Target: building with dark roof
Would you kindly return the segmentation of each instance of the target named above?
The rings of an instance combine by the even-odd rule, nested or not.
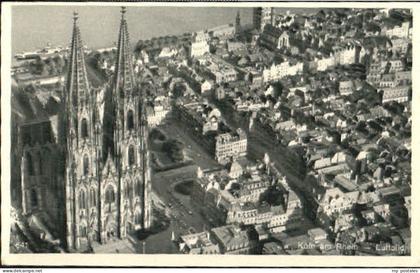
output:
[[[280,29],[269,24],[266,24],[264,27],[259,39],[259,41],[260,45],[270,50],[275,50],[278,46],[279,39],[282,34],[282,32]]]
[[[211,231],[215,239],[220,245],[221,253],[226,254],[252,254],[256,245],[254,241],[251,240],[247,230],[243,230],[237,225],[226,225],[228,226],[223,226],[211,229]]]

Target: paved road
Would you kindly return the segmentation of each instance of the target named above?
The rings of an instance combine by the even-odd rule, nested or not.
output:
[[[174,188],[176,184],[188,181],[192,179],[196,178],[196,174],[197,166],[193,165],[174,170],[155,174],[153,184],[154,190],[159,197],[166,206],[167,211],[169,212],[176,227],[180,228],[181,230],[192,227],[198,231],[202,230],[204,226],[208,225],[207,219],[205,219],[198,213],[198,209],[191,203],[190,196],[176,192]]]
[[[167,121],[162,125],[157,128],[160,129],[170,138],[176,138],[185,144],[186,156],[192,159],[195,164],[203,169],[206,169],[218,167],[219,165],[211,155],[199,144],[198,144],[188,132],[188,125],[181,122],[173,117],[169,117]]]
[[[178,253],[177,247],[171,240],[172,230],[176,235],[185,234],[189,232],[199,232],[212,226],[208,220],[199,213],[197,208],[191,204],[189,196],[184,196],[176,192],[173,188],[175,184],[181,181],[187,180],[196,175],[197,165],[201,167],[202,169],[220,167],[215,160],[197,143],[188,134],[185,125],[176,120],[172,120],[161,127],[168,136],[178,138],[185,143],[189,152],[188,154],[193,160],[197,164],[154,174],[153,179],[153,190],[159,198],[163,204],[167,205],[166,212],[170,215],[171,221],[169,228],[162,232],[151,236],[146,239],[146,253]],[[231,127],[236,128],[242,127],[248,134],[248,154],[250,158],[261,160],[266,152],[279,170],[285,175],[290,183],[291,188],[295,190],[298,195],[301,195],[296,186],[302,184],[305,171],[298,157],[286,147],[282,146],[256,123],[254,129],[250,132],[248,126],[248,119],[240,116],[237,112],[224,109],[220,107],[226,121]]]
[[[215,100],[211,101],[218,107],[227,123],[234,128],[241,128],[247,132],[248,138],[248,156],[252,159],[257,159],[262,160],[264,153],[268,153],[271,160],[279,170],[282,173],[286,176],[290,186],[302,200],[305,207],[306,200],[302,198],[303,194],[300,188],[303,184],[306,173],[305,166],[301,160],[293,151],[282,145],[275,139],[264,129],[256,122],[254,123],[254,127],[250,132],[249,127],[249,118],[242,115],[235,111],[226,103],[225,102],[221,103]]]
[[[295,153],[286,147],[282,145],[270,135],[256,122],[254,124],[254,128],[249,132],[249,118],[227,107],[225,103],[222,104],[214,100],[212,101],[218,106],[229,125],[234,128],[241,128],[247,132],[248,138],[248,150],[251,157],[255,156],[261,160],[265,152],[269,153],[271,159],[278,165],[280,170],[287,176],[298,178],[303,178],[305,175],[305,168],[301,161]]]
[[[187,181],[196,176],[197,165],[192,165],[163,172],[155,173],[153,177],[152,184],[154,203],[163,205],[166,212],[170,219],[170,224],[167,229],[159,233],[152,235],[145,239],[146,244],[144,247],[146,253],[179,253],[177,246],[171,240],[173,230],[176,236],[194,232],[198,232],[202,231],[206,228],[210,227],[208,220],[201,215],[196,207],[190,202],[190,197],[176,192],[174,188],[177,183],[181,183]]]

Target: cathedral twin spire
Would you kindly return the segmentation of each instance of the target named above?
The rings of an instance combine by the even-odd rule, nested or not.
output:
[[[73,106],[79,105],[88,100],[90,93],[89,84],[87,77],[83,47],[78,22],[78,13],[74,12],[73,21],[74,19],[70,56],[66,90],[68,91],[68,98]],[[114,90],[120,94],[112,94],[122,97],[132,93],[135,87],[135,83],[130,45],[126,19],[125,18],[126,8],[122,6],[121,13],[121,21],[119,33],[117,53],[117,59],[115,67],[115,73],[113,81]]]
[[[78,24],[78,14],[74,13],[74,24],[68,63],[68,73],[64,101],[66,109],[63,113],[64,140],[67,146],[66,155],[66,208],[67,242],[69,248],[80,249],[91,241],[107,242],[112,237],[124,238],[129,231],[150,228],[150,169],[149,164],[150,158],[147,148],[147,123],[139,121],[145,113],[141,110],[144,102],[136,91],[137,87],[134,75],[133,63],[125,15],[126,9],[122,8],[115,69],[110,88],[104,88],[103,103],[97,100],[97,94],[94,89],[90,90],[88,81],[83,47]],[[103,107],[103,115],[99,119],[98,108]],[[107,176],[103,175],[110,170],[116,170]]]
[[[66,90],[68,91],[68,95],[69,105],[74,106],[82,105],[85,103],[87,103],[90,95],[90,91],[85,64],[84,52],[82,42],[80,31],[78,24],[78,13],[75,12],[73,18],[74,22],[73,27],[73,33],[71,45],[71,49],[69,61],[69,65]]]
[[[118,96],[123,97],[132,93],[135,85],[134,81],[134,77],[131,52],[128,32],[126,19],[125,18],[126,8],[122,6],[121,11],[121,21],[119,33],[117,52],[117,60],[115,68],[114,90],[120,94],[113,94]]]
[[[106,107],[104,114],[102,122],[109,123],[105,127],[104,151],[103,155],[106,156],[110,147],[113,154],[115,142],[117,140],[114,134],[116,130],[122,126],[125,118],[124,111],[127,102],[136,95],[134,91],[136,87],[127,23],[125,16],[126,12],[126,7],[121,7],[121,20],[118,39],[117,55],[116,59],[114,76],[111,81],[111,90],[105,92],[105,99]],[[66,111],[68,116],[70,133],[77,134],[78,123],[76,113],[82,111],[87,107],[90,109],[96,109],[95,101],[95,95],[90,88],[87,76],[83,46],[78,23],[78,15],[75,11],[73,18],[73,32],[69,60],[69,66],[67,78],[65,98],[67,107]]]

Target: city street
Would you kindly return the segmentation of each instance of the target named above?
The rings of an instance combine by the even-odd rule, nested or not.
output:
[[[278,141],[268,134],[265,129],[260,126],[257,122],[254,123],[254,127],[250,132],[249,127],[249,116],[243,117],[237,112],[232,110],[230,104],[227,108],[226,103],[227,102],[221,103],[217,101],[212,101],[217,105],[223,116],[229,125],[235,128],[241,128],[247,132],[248,140],[248,155],[252,158],[261,160],[266,152],[268,153],[271,159],[278,166],[280,171],[285,174],[288,178],[293,180],[305,178],[305,167],[296,154],[295,154],[286,147],[282,146]]]
[[[199,144],[189,135],[187,127],[188,125],[182,123],[178,120],[172,117],[169,117],[164,124],[158,127],[158,129],[162,130],[166,136],[171,138],[175,138],[179,140],[185,144],[185,148],[186,156],[192,160],[196,165],[201,167],[203,170],[208,169],[219,167],[219,165],[211,155]]]
[[[346,3],[308,7],[282,7],[259,4],[233,7],[157,7],[140,4],[118,7],[50,7],[46,6],[20,7],[8,2],[2,10],[12,18],[4,22],[8,47],[5,84],[11,83],[10,118],[10,166],[9,204],[1,212],[9,218],[7,238],[1,238],[9,247],[4,260],[15,261],[14,253],[97,253],[257,255],[305,255],[412,256],[412,235],[413,155],[413,79],[416,69],[413,57],[418,38],[414,26],[417,6],[382,3],[378,5],[348,7]],[[128,266],[151,264],[141,255]],[[169,263],[155,255],[148,255],[160,265]],[[233,261],[236,267],[260,261]],[[109,259],[106,263],[126,265],[124,261]],[[210,265],[224,265],[222,258]],[[329,260],[319,264],[328,267]]]
[[[153,182],[152,186],[154,194],[154,198],[158,199],[163,204],[166,213],[170,218],[170,226],[165,230],[156,234],[151,235],[145,239],[145,244],[144,248],[146,253],[179,253],[176,244],[171,241],[172,230],[177,238],[180,235],[203,231],[205,227],[210,227],[210,223],[199,212],[198,208],[193,206],[190,200],[190,196],[179,194],[174,188],[176,184],[193,179],[196,175],[197,166],[193,165],[163,172],[155,173],[153,177]],[[157,204],[156,199],[153,203]]]
[[[248,158],[261,161],[265,153],[268,153],[270,159],[280,171],[282,173],[287,177],[290,187],[302,198],[302,193],[300,189],[304,180],[306,174],[305,165],[300,160],[296,154],[295,154],[286,147],[282,146],[276,139],[269,135],[267,131],[256,122],[254,123],[254,127],[250,132],[249,127],[249,116],[243,117],[237,112],[232,110],[231,105],[227,106],[226,102],[221,102],[215,100],[211,101],[217,106],[228,124],[234,128],[241,128],[247,132],[248,140]],[[305,203],[305,198],[300,199]]]
[[[146,239],[146,253],[173,253],[178,251],[174,243],[170,241],[173,230],[176,236],[190,232],[198,232],[202,231],[207,227],[212,227],[207,218],[206,220],[191,203],[189,197],[176,192],[174,186],[182,181],[186,181],[196,176],[197,165],[204,169],[216,168],[220,166],[217,163],[206,150],[197,143],[194,140],[189,134],[185,124],[180,123],[178,120],[172,118],[159,127],[166,135],[182,141],[185,145],[186,154],[196,164],[188,166],[154,174],[153,181],[153,190],[166,207],[165,209],[171,220],[169,228],[162,232],[151,236]],[[270,158],[284,175],[288,178],[292,188],[299,192],[296,187],[301,184],[305,175],[305,171],[303,166],[295,154],[280,144],[262,128],[255,122],[253,130],[249,131],[248,118],[241,116],[234,111],[229,111],[219,106],[227,123],[234,128],[242,128],[248,133],[248,158],[256,160],[261,160],[266,152],[269,154]]]

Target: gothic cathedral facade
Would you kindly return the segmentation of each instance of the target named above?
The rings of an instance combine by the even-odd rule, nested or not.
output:
[[[68,76],[63,100],[65,107],[62,120],[64,130],[63,137],[63,144],[66,148],[65,157],[66,234],[67,245],[68,249],[81,250],[86,248],[93,242],[105,243],[116,238],[125,238],[130,231],[151,228],[151,182],[150,157],[147,143],[148,131],[146,114],[144,109],[145,97],[142,93],[134,73],[132,54],[129,43],[129,37],[125,15],[126,11],[123,7],[118,40],[116,61],[114,74],[108,88],[101,94],[89,85],[77,14],[75,14],[70,54],[68,64]]]

